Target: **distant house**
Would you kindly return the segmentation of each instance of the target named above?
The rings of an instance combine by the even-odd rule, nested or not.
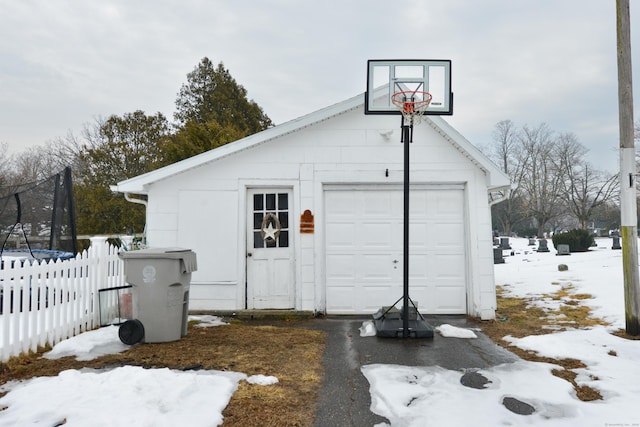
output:
[[[190,310],[294,309],[330,314],[367,314],[392,304],[402,296],[403,154],[399,116],[365,115],[363,94],[221,147],[115,185],[113,190],[132,195],[147,194],[147,242],[152,247],[185,247],[197,253],[198,270],[193,273],[190,291]],[[496,306],[489,193],[509,186],[509,178],[439,116],[431,116],[415,127],[411,152],[411,234],[410,295],[423,314],[467,314],[484,319],[493,319]]]

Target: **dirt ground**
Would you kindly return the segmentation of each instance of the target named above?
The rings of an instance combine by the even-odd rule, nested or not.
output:
[[[186,336],[176,342],[138,345],[123,353],[105,356],[89,361],[79,362],[72,357],[50,360],[41,357],[46,348],[37,353],[15,358],[0,366],[0,383],[40,376],[54,376],[63,370],[87,368],[110,368],[128,365],[141,366],[147,368],[168,368],[181,370],[206,369],[241,372],[249,375],[260,374],[277,376],[279,383],[267,387],[241,382],[224,412],[224,426],[309,426],[313,423],[316,398],[322,382],[322,355],[325,344],[325,337],[323,332],[305,328],[302,320],[290,321],[276,320],[271,322],[232,321],[228,326],[201,328],[190,325]]]

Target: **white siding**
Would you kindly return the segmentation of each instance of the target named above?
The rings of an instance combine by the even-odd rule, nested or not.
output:
[[[147,229],[150,246],[187,246],[197,252],[200,269],[195,273],[191,307],[202,309],[244,309],[245,293],[246,256],[245,239],[246,207],[244,203],[246,188],[287,186],[293,188],[294,210],[291,216],[297,220],[305,209],[311,210],[315,217],[315,233],[301,235],[295,229],[296,309],[325,311],[327,302],[325,293],[324,186],[337,184],[402,185],[403,151],[400,141],[399,116],[365,116],[360,107],[329,119],[230,154],[150,184]],[[482,170],[433,127],[423,122],[414,129],[414,141],[411,146],[411,183],[426,185],[454,184],[466,187],[461,196],[465,215],[465,270],[469,313],[491,319],[495,304],[489,212],[487,202],[487,178]],[[205,223],[203,235],[196,231],[193,223]],[[197,192],[206,192],[206,205],[202,205],[202,199]]]

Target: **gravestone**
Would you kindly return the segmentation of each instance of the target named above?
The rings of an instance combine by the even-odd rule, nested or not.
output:
[[[549,248],[548,247],[548,241],[545,239],[539,239],[538,242],[539,246],[538,247],[537,252],[550,252]]]
[[[494,263],[494,264],[498,264],[505,263],[505,261],[503,257],[503,250],[499,247],[495,247],[494,249],[493,247]]]
[[[535,246],[536,242],[535,243],[535,238],[531,237],[530,236],[528,245],[531,246]]]
[[[500,248],[503,249],[511,249],[511,248],[508,237],[501,237],[500,240]]]
[[[559,244],[557,248],[557,255],[570,255],[570,246],[567,244]]]

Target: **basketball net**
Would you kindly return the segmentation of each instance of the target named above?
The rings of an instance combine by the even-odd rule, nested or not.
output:
[[[392,103],[397,107],[402,114],[406,123],[410,126],[420,123],[424,114],[428,107],[432,99],[432,95],[430,93],[422,91],[401,91],[393,94],[391,98]]]

